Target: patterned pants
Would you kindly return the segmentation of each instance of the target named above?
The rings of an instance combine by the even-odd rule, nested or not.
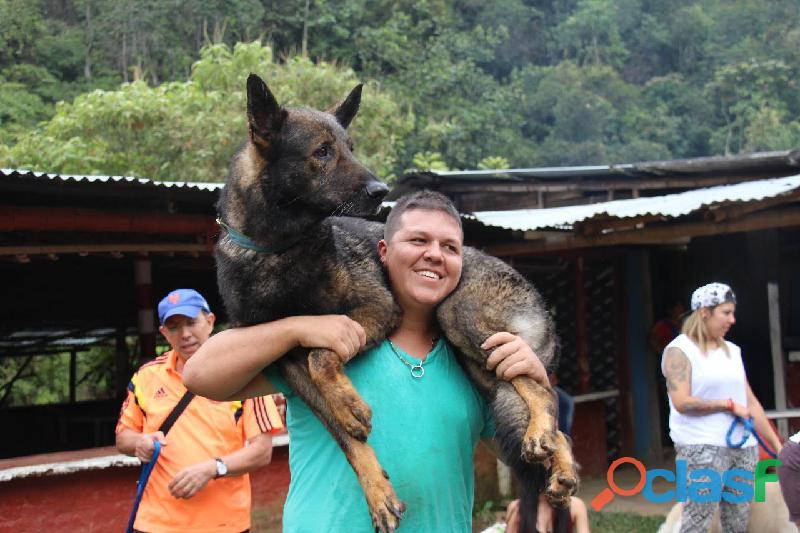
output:
[[[676,445],[676,459],[686,461],[689,474],[696,469],[710,469],[720,473],[735,468],[739,468],[753,473],[758,458],[756,446],[738,449],[708,445]],[[719,504],[722,530],[726,533],[743,533],[747,531],[750,509],[750,503],[733,504],[723,499],[719,502],[699,503],[691,501],[684,502],[680,533],[704,533],[708,531],[715,512]],[[722,491],[736,494],[742,493],[725,485]],[[710,480],[708,476],[698,477],[696,482],[706,482]],[[710,494],[710,489],[705,488],[696,491],[700,494]],[[748,479],[736,478],[739,483],[748,483]],[[691,486],[694,480],[689,479],[687,483],[691,493]],[[753,485],[752,478],[748,484]]]

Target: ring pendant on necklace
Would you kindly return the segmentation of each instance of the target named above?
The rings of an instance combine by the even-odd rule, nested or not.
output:
[[[421,361],[418,363],[413,364],[409,362],[399,353],[391,339],[386,338],[389,343],[390,347],[399,360],[411,369],[410,372],[412,377],[416,379],[422,378],[425,374],[425,370],[422,366],[428,361]]]

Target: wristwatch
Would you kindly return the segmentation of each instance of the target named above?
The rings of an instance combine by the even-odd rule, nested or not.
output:
[[[228,472],[228,468],[224,461],[220,458],[215,458],[216,468],[216,472],[215,479],[225,476]]]

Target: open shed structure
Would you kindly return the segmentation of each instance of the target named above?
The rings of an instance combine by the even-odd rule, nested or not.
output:
[[[223,311],[218,301],[211,250],[216,229],[214,204],[221,184],[164,183],[132,178],[95,176],[67,176],[12,170],[0,170],[0,271],[4,306],[0,310],[0,357],[19,360],[17,375],[7,376],[0,393],[0,421],[19,430],[21,437],[0,443],[0,457],[106,445],[113,442],[113,430],[122,395],[135,365],[155,355],[157,322],[153,308],[158,296],[180,286],[193,286],[207,294],[213,309]],[[70,353],[70,373],[65,403],[9,407],[6,403],[15,382],[25,376],[34,358]],[[78,375],[78,359],[95,346],[115,347],[113,392],[108,398],[76,402],[76,388],[83,376]]]
[[[800,261],[800,170],[797,152],[775,152],[731,158],[713,158],[600,167],[408,174],[396,182],[392,196],[423,187],[437,189],[451,197],[462,212],[467,242],[509,261],[540,288],[554,313],[562,344],[559,384],[578,399],[574,436],[578,458],[587,473],[604,472],[609,460],[624,454],[658,460],[666,443],[658,356],[647,350],[646,333],[663,308],[677,298],[687,302],[692,288],[715,279],[732,284],[739,297],[738,321],[731,338],[742,346],[751,384],[767,408],[781,409],[800,405],[785,382],[800,384],[800,369],[793,360],[800,347],[800,283],[795,279]],[[73,392],[82,379],[76,363],[71,364],[70,390],[61,403],[32,406],[0,406],[0,422],[19,429],[19,438],[0,443],[0,458],[111,444],[120,399],[134,366],[155,354],[157,320],[153,307],[159,296],[179,286],[194,286],[207,296],[215,313],[225,315],[217,293],[211,249],[217,231],[214,207],[221,184],[159,183],[144,179],[53,175],[0,169],[0,266],[5,304],[0,312],[0,357],[22,361],[64,352],[78,363],[96,344],[114,348],[114,387],[110,397],[84,401]],[[0,383],[0,399],[12,385]]]
[[[739,295],[738,321],[729,337],[742,347],[751,386],[766,408],[771,409],[784,436],[788,433],[788,408],[800,406],[800,284],[796,275],[800,261],[800,152],[786,151],[735,157],[720,157],[611,166],[485,171],[412,173],[401,178],[391,194],[393,198],[421,186],[437,190],[451,197],[465,216],[465,231],[472,243],[514,265],[537,285],[551,305],[562,342],[562,356],[558,371],[559,384],[577,398],[574,447],[585,472],[603,473],[610,459],[631,454],[643,460],[659,461],[670,442],[667,432],[666,399],[659,357],[646,344],[649,328],[678,299],[687,307],[692,289],[713,280],[729,283]]]

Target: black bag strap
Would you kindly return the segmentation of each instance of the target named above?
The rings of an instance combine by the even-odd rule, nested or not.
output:
[[[194,397],[195,394],[187,390],[161,425],[159,429],[166,437],[166,435],[179,417]]]

